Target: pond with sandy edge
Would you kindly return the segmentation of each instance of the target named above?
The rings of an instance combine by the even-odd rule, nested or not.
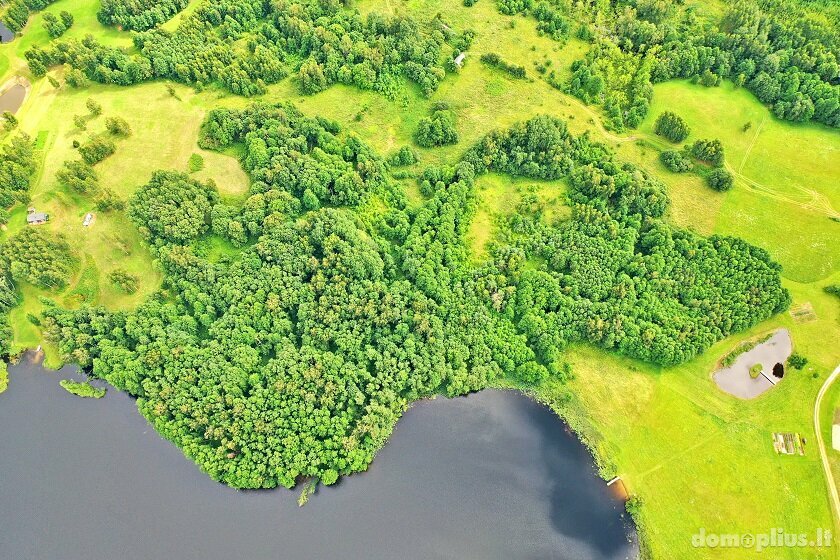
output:
[[[792,342],[789,331],[785,329],[778,329],[768,339],[738,356],[733,364],[717,371],[713,375],[714,380],[720,389],[741,399],[752,399],[762,394],[772,388],[783,379],[774,375],[774,369],[778,372],[784,373],[785,364],[792,352]],[[750,369],[757,364],[761,364],[761,372],[754,379],[750,373]]]

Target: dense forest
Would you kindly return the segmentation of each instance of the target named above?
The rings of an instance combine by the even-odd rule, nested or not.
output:
[[[97,15],[98,20],[105,25],[115,25],[127,30],[145,31],[167,21],[187,6],[189,0],[101,0],[101,5]]]
[[[254,104],[244,110],[216,109],[209,114],[201,130],[200,145],[217,151],[240,145],[243,165],[253,179],[248,198],[238,207],[222,201],[214,186],[175,172],[157,172],[129,203],[128,213],[147,240],[165,273],[164,289],[131,313],[84,307],[73,312],[54,305],[46,309],[43,325],[64,356],[138,398],[138,407],[160,433],[177,444],[211,476],[237,488],[292,486],[302,477],[314,477],[329,485],[345,474],[365,469],[409,403],[439,393],[457,395],[477,390],[504,376],[528,384],[569,375],[562,348],[574,342],[587,342],[666,366],[688,360],[726,335],[748,327],[788,306],[789,296],[780,283],[779,268],[764,251],[729,237],[704,238],[668,225],[662,218],[669,202],[663,185],[636,167],[617,161],[606,147],[583,136],[574,138],[560,120],[542,116],[485,137],[454,167],[427,167],[417,178],[425,200],[420,207],[409,206],[401,187],[390,178],[387,162],[358,139],[325,119],[304,116],[291,105]],[[489,170],[526,177],[569,180],[572,217],[555,225],[545,224],[534,205],[521,208],[505,227],[486,264],[472,267],[464,238],[476,206],[475,178]],[[241,248],[238,254],[210,261],[199,240],[216,235]]]
[[[733,238],[714,236],[707,239],[669,225],[662,219],[669,201],[663,185],[635,166],[616,161],[604,146],[593,142],[586,136],[572,137],[561,120],[539,117],[508,130],[491,134],[465,156],[479,173],[489,170],[539,179],[565,178],[570,182],[569,202],[574,207],[571,220],[549,226],[539,219],[539,208],[521,207],[506,227],[506,243],[499,244],[494,251],[492,294],[497,308],[515,323],[544,362],[552,365],[569,342],[586,341],[653,363],[672,365],[689,360],[725,336],[749,327],[760,317],[768,317],[785,309],[791,299],[779,281],[780,268],[764,251]],[[543,261],[546,265],[535,271],[524,264]]]
[[[614,129],[635,128],[647,113],[652,95],[652,84],[676,78],[691,78],[707,86],[716,86],[725,78],[749,89],[780,118],[799,122],[812,120],[840,128],[840,21],[795,0],[738,0],[729,4],[723,18],[713,23],[699,17],[694,9],[683,7],[682,3],[651,0],[622,0],[611,4],[597,3],[598,9],[581,9],[577,15],[585,21],[579,33],[594,43],[585,58],[573,64],[574,75],[567,89],[585,101],[603,105]]]
[[[5,226],[10,218],[9,209],[16,204],[28,202],[31,181],[36,169],[32,139],[23,133],[12,138],[0,151],[0,227]],[[12,277],[12,265],[8,248],[0,244],[0,359],[9,353],[12,337],[11,329],[8,323],[8,312],[19,302]]]
[[[473,38],[472,31],[457,32],[437,19],[421,22],[405,18],[388,18],[375,13],[362,17],[359,12],[329,1],[283,0],[268,3],[261,0],[227,0],[203,3],[171,33],[153,27],[181,9],[183,0],[159,3],[136,0],[104,1],[99,20],[144,31],[133,36],[138,55],[102,45],[90,36],[81,41],[58,41],[44,48],[34,47],[26,53],[32,73],[41,77],[52,66],[66,63],[92,81],[127,85],[161,77],[199,86],[218,83],[234,93],[253,97],[291,73],[297,77],[301,91],[312,95],[337,82],[397,96],[400,77],[408,77],[428,95],[435,91],[451,65],[450,53],[467,50]],[[630,0],[571,7],[560,1],[503,0],[498,5],[503,14],[529,14],[537,19],[539,30],[560,41],[567,39],[574,21],[578,22],[577,35],[592,43],[584,58],[572,64],[573,75],[567,82],[550,73],[545,80],[589,102],[602,105],[612,129],[636,128],[648,112],[654,83],[677,78],[691,78],[711,88],[727,78],[751,91],[780,118],[799,122],[812,120],[840,128],[840,30],[837,23],[793,0],[736,0],[714,24],[681,4],[650,0]],[[497,53],[485,53],[479,60],[522,79],[526,68],[505,62]]]
[[[441,51],[446,39],[438,24],[431,22],[423,24],[404,18],[387,18],[374,13],[365,17],[334,2],[237,0],[203,3],[171,33],[156,29],[134,34],[134,43],[139,55],[129,55],[121,50],[104,46],[90,36],[81,41],[58,41],[44,48],[35,47],[26,53],[30,68],[36,76],[43,76],[52,65],[68,64],[94,82],[128,85],[156,78],[165,78],[199,86],[220,83],[233,93],[249,96],[262,94],[266,87],[295,72],[303,93],[315,93],[334,83],[351,84],[364,89],[373,89],[394,97],[401,87],[401,77],[407,77],[428,94],[433,93],[445,75]],[[450,34],[449,40],[463,47],[468,37]]]

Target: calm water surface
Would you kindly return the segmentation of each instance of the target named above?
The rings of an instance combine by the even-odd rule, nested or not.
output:
[[[81,375],[71,368],[50,373],[26,358],[10,369],[10,388],[0,396],[0,559],[55,560],[241,559],[245,560],[398,559],[523,559],[604,560],[636,558],[636,537],[621,503],[595,475],[590,456],[549,410],[514,392],[487,391],[464,398],[420,402],[405,415],[367,473],[354,475],[329,488],[320,488],[303,509],[296,506],[297,492],[278,490],[241,492],[211,481],[173,446],[160,438],[137,411],[133,400],[111,388],[104,400],[81,399],[64,392],[57,381]]]

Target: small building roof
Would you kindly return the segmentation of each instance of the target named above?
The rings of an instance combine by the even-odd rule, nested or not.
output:
[[[48,214],[41,212],[32,212],[27,215],[27,223],[40,223],[48,221]]]
[[[454,59],[454,63],[459,66],[461,66],[466,56],[466,52],[462,52]]]

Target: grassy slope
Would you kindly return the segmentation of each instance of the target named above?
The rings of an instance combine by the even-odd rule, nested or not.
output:
[[[592,110],[538,80],[513,80],[478,63],[480,52],[501,52],[508,61],[524,65],[534,79],[533,62],[547,58],[562,72],[586,47],[575,40],[564,47],[536,34],[533,20],[499,15],[489,0],[466,9],[457,1],[361,1],[361,10],[427,15],[441,12],[452,28],[480,31],[459,76],[448,77],[431,100],[409,87],[401,99],[392,100],[338,85],[314,97],[300,97],[292,80],[271,88],[266,100],[291,100],[307,113],[333,117],[384,154],[410,142],[418,120],[429,113],[432,101],[447,101],[456,111],[461,142],[454,146],[420,151],[422,165],[455,162],[466,148],[488,131],[543,112],[567,119],[576,134],[588,130],[667,182],[673,199],[671,221],[707,233],[739,235],[768,248],[783,265],[795,303],[812,302],[819,320],[796,325],[787,313],[721,343],[705,355],[676,369],[661,370],[590,348],[575,348],[569,353],[577,376],[571,385],[576,400],[558,408],[591,443],[609,471],[621,474],[631,491],[642,496],[646,504],[642,520],[657,558],[705,557],[690,547],[690,537],[701,526],[710,531],[764,531],[772,527],[809,531],[832,524],[815,450],[803,457],[775,457],[769,439],[772,431],[799,431],[812,442],[811,405],[820,382],[837,361],[836,340],[840,339],[840,305],[820,291],[829,280],[840,281],[835,226],[815,207],[797,207],[790,178],[798,179],[840,207],[831,183],[840,141],[835,131],[778,122],[747,92],[724,87],[710,90],[680,82],[657,85],[652,112],[637,135],[644,135],[662,107],[675,108],[691,123],[694,137],[721,137],[731,164],[751,180],[781,192],[781,197],[762,194],[740,182],[734,191],[721,195],[709,190],[696,176],[668,174],[657,162],[658,151],[626,138],[605,134]],[[146,180],[152,168],[169,167],[185,168],[202,114],[217,103],[244,105],[245,99],[217,97],[213,91],[197,95],[178,87],[182,102],[169,98],[161,84],[124,89],[96,86],[81,92],[63,90],[57,95],[40,81],[21,114],[24,129],[49,132],[45,172],[35,189],[36,202],[56,214],[52,227],[63,228],[78,241],[101,275],[124,258],[102,253],[108,234],[127,236],[138,267],[151,271],[148,255],[127,223],[116,217],[110,226],[101,221],[89,232],[77,227],[85,204],[55,190],[54,171],[68,156],[72,115],[83,113],[85,96],[92,94],[106,109],[129,119],[136,135],[120,143],[117,154],[97,168],[111,187],[126,196]],[[797,349],[810,358],[819,379],[793,372],[775,391],[746,404],[719,392],[709,377],[715,361],[740,340],[781,325],[790,327]],[[551,205],[549,216],[562,216],[566,210],[558,203],[563,186],[490,175],[479,180],[479,210],[469,236],[477,255],[491,238],[495,218],[512,210],[522,193],[536,183],[541,200]],[[234,195],[244,189],[245,179],[232,158],[205,154],[206,174]],[[24,285],[25,306],[15,311],[16,342],[33,346],[41,336],[25,319],[25,312],[36,309],[38,291]],[[96,2],[60,0],[52,9],[89,10]],[[815,551],[792,549],[772,552],[772,558],[810,558]],[[714,558],[753,557],[747,550],[716,551]],[[211,256],[230,251],[223,242],[207,240]],[[540,396],[549,401],[558,393],[550,385],[540,388]],[[415,185],[405,182],[412,202],[422,201]],[[126,37],[108,30],[109,40],[123,41]],[[754,122],[748,134],[739,129],[747,119]],[[760,135],[740,168],[758,129]],[[100,299],[109,288],[99,280]],[[65,123],[53,121],[54,115],[65,115]],[[144,279],[144,291],[157,282]],[[10,68],[20,65],[13,55]]]
[[[111,189],[125,200],[158,169],[186,170],[191,153],[201,153],[205,161],[204,169],[194,175],[200,179],[215,179],[221,193],[230,198],[240,197],[247,189],[247,178],[235,158],[198,149],[196,142],[199,126],[214,95],[199,97],[186,88],[176,88],[181,101],[169,95],[164,84],[147,84],[134,87],[130,96],[122,88],[94,85],[79,91],[64,87],[57,93],[45,80],[34,84],[33,90],[19,114],[23,130],[35,137],[47,138],[42,153],[39,179],[32,190],[32,205],[51,214],[50,228],[66,234],[84,261],[95,270],[93,282],[98,283],[98,296],[91,301],[113,308],[131,308],[160,286],[161,276],[152,266],[150,255],[136,230],[122,213],[98,213],[93,226],[85,229],[81,224],[85,214],[94,209],[94,201],[61,188],[55,180],[55,174],[66,160],[79,158],[72,146],[73,140],[85,141],[90,136],[104,132],[104,121],[109,114],[125,117],[134,132],[129,138],[117,140],[117,153],[96,166],[101,185]],[[11,315],[17,348],[37,345],[41,335],[26,319],[26,313],[38,311],[38,295],[57,296],[24,287],[24,305]],[[134,295],[123,294],[107,281],[106,274],[119,267],[141,277],[140,290]],[[90,96],[103,105],[103,116],[89,121],[87,131],[78,131],[72,123],[72,116],[88,114],[84,104]],[[0,241],[24,227],[25,207],[19,206],[15,211],[8,231],[0,235]],[[57,300],[69,305],[82,303],[77,299],[58,296]],[[66,291],[73,292],[84,275],[80,274]]]

